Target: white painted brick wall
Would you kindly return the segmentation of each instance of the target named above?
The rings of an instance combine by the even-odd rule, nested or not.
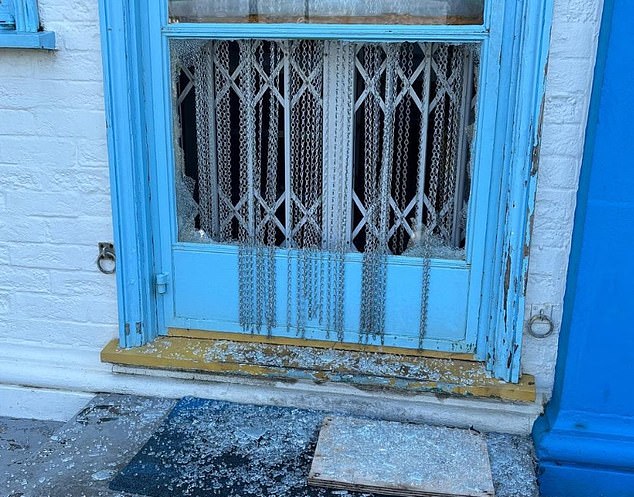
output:
[[[52,52],[0,49],[0,340],[15,342],[35,342],[98,349],[117,334],[115,278],[98,273],[95,263],[98,241],[112,241],[111,217],[97,1],[92,0],[39,0],[44,28],[56,31],[58,51]]]
[[[40,0],[41,15],[46,29],[56,31],[59,51],[49,52],[0,49],[0,342],[16,344],[51,343],[61,347],[80,347],[93,354],[116,334],[116,294],[114,278],[97,272],[95,264],[97,242],[112,240],[101,62],[97,6],[94,0]],[[527,300],[528,306],[554,306],[554,318],[559,325],[580,162],[602,0],[557,0],[549,66],[541,158]],[[552,385],[558,336],[544,340],[524,339],[523,370],[536,375],[539,388],[548,394]]]
[[[545,339],[536,339],[525,333],[523,347],[522,366],[524,371],[535,375],[538,389],[549,397],[552,389],[568,262],[576,201],[576,194],[583,150],[588,108],[590,99],[603,0],[555,0],[555,8],[548,68],[542,136],[542,143],[529,267],[529,279],[526,299],[527,311],[539,312],[542,308],[551,313],[556,326],[554,335]]]

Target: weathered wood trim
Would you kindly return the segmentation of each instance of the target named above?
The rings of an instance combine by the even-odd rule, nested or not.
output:
[[[316,359],[308,368],[288,346],[173,337],[160,337],[150,344],[140,347],[129,349],[120,348],[117,340],[111,341],[101,352],[102,361],[125,366],[248,377],[279,381],[305,381],[349,384],[363,390],[377,391],[384,390],[409,395],[428,392],[444,395],[493,398],[519,402],[534,402],[536,397],[534,377],[525,374],[519,383],[514,384],[491,378],[483,364],[478,362],[418,357],[408,357],[392,354],[373,354],[372,360],[382,367],[398,373],[390,374],[363,371],[362,366],[368,358],[368,353],[346,351],[346,361],[340,362],[334,359],[331,350],[313,349],[309,354]],[[258,357],[257,361],[248,358]]]
[[[40,27],[40,20],[37,0],[14,0],[16,23],[16,32],[33,33],[39,31]]]
[[[155,296],[153,290],[153,272],[152,241],[149,202],[149,162],[147,158],[147,139],[143,98],[142,37],[144,30],[137,0],[99,0],[100,11],[110,174],[115,246],[117,253],[117,279],[120,343],[127,347],[142,345],[157,336]]]
[[[51,50],[55,49],[56,43],[55,33],[50,31],[42,32],[35,32],[31,33],[27,32],[7,31],[0,31],[0,48],[38,49]]]
[[[118,274],[121,343],[127,347],[143,344],[155,337],[162,319],[153,290],[153,274],[170,265],[170,256],[158,249],[154,259],[152,237],[167,228],[150,215],[149,200],[151,194],[165,193],[153,191],[150,163],[163,155],[154,151],[169,146],[164,137],[156,137],[153,122],[164,118],[165,108],[149,108],[143,94],[148,90],[166,100],[165,82],[148,77],[156,67],[166,66],[166,37],[208,37],[211,27],[215,38],[233,38],[245,26],[176,24],[162,27],[160,20],[166,10],[166,0],[150,4],[145,0],[100,0],[114,215],[116,245],[119,253]],[[504,41],[499,59],[490,61],[502,73],[495,93],[501,125],[487,133],[496,137],[489,143],[496,152],[495,161],[501,180],[491,208],[497,213],[488,217],[489,225],[476,227],[493,232],[485,252],[491,255],[489,266],[482,268],[482,285],[473,285],[470,298],[481,301],[480,318],[471,325],[478,330],[478,359],[484,361],[496,378],[514,382],[519,381],[522,330],[524,318],[524,296],[528,262],[528,248],[535,189],[535,159],[539,145],[539,120],[553,0],[518,0],[504,2]],[[270,25],[248,26],[249,36],[287,38],[298,36],[358,40],[396,41],[405,39],[481,41],[486,45],[491,31],[490,21],[496,11],[488,3],[483,26],[347,26],[343,26],[289,25]],[[156,174],[168,174],[164,168]]]
[[[492,332],[481,334],[484,340],[478,350],[484,352],[488,369],[498,378],[513,382],[519,380],[521,350],[524,325],[524,307],[528,268],[528,259],[535,199],[537,164],[539,155],[540,131],[544,93],[545,74],[554,0],[520,2],[508,15],[505,26],[517,35],[505,47],[501,57],[502,78],[508,78],[509,93],[500,97],[510,104],[501,106],[500,111],[506,114],[506,133],[501,133],[496,146],[502,153],[503,179],[500,197],[499,227],[495,243],[489,249],[493,257],[491,275],[482,294],[490,297],[483,300],[483,317],[481,326]]]

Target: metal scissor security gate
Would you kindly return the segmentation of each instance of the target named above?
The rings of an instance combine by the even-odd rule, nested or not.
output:
[[[359,339],[366,342],[382,339],[385,329],[387,269],[394,255],[423,259],[420,283],[419,347],[427,334],[431,260],[464,258],[471,176],[471,144],[476,115],[479,45],[474,43],[356,43],[337,41],[171,40],[176,164],[176,188],[180,242],[238,245],[239,321],[244,331],[261,333],[283,326],[303,337],[307,328],[320,327],[343,341],[346,326],[345,303],[346,268],[352,253],[362,253],[362,276],[358,288]],[[280,287],[285,287],[287,304],[281,316],[278,306]],[[287,257],[286,271],[279,272],[276,258]]]

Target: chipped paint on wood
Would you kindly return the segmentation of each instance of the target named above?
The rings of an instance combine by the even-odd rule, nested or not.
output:
[[[301,381],[345,383],[364,389],[387,390],[405,394],[413,394],[434,392],[453,395],[497,398],[514,401],[531,402],[535,401],[535,384],[533,376],[524,375],[519,384],[511,384],[492,378],[482,363],[462,360],[404,356],[395,354],[361,352],[355,351],[204,339],[197,339],[177,337],[162,337],[142,347],[127,349],[119,348],[115,339],[102,350],[102,361],[126,366],[208,373],[266,379],[278,381]]]
[[[144,88],[140,81],[142,66],[140,35],[144,28],[136,0],[107,1],[99,0],[101,33],[104,73],[105,100],[112,204],[114,240],[118,255],[116,275],[120,341],[126,348],[142,345],[156,336],[159,330],[157,304],[152,288],[154,265],[152,231],[156,229],[152,224],[149,205],[151,186],[149,182],[149,161],[146,154],[148,131],[147,116],[144,107],[145,101]]]
[[[540,145],[541,121],[544,105],[544,84],[553,5],[552,0],[541,2],[527,2],[515,14],[514,22],[518,33],[517,44],[518,59],[522,62],[517,66],[516,79],[511,92],[508,121],[512,134],[505,151],[506,174],[504,182],[503,197],[505,225],[500,237],[500,280],[498,290],[493,289],[490,307],[490,325],[494,331],[492,339],[486,341],[488,366],[495,377],[509,381],[518,381],[520,374],[521,343],[524,324],[524,305],[534,208]]]

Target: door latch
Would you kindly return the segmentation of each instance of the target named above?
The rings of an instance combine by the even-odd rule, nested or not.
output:
[[[157,294],[161,295],[166,293],[167,291],[168,279],[168,274],[166,273],[160,273],[155,276],[155,282],[156,290]]]

